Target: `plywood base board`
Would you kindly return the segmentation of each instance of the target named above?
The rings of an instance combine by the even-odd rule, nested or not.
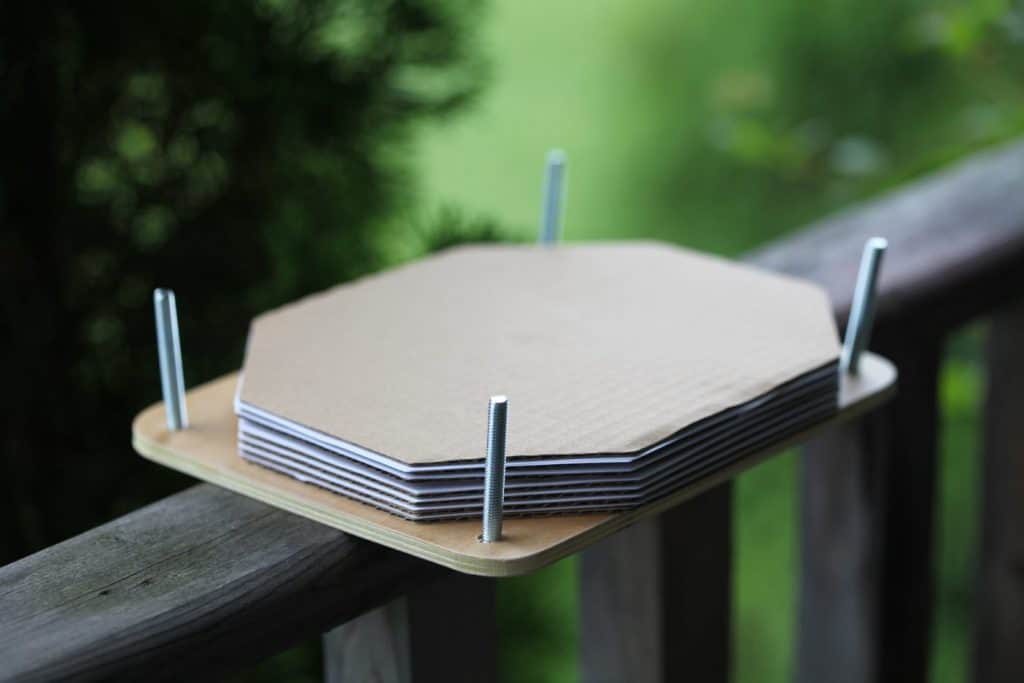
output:
[[[237,452],[237,420],[232,408],[238,375],[231,374],[189,391],[187,397],[191,425],[185,430],[170,432],[166,427],[163,404],[154,404],[138,415],[133,424],[133,445],[140,454],[163,465],[358,536],[465,573],[489,576],[508,576],[528,573],[579,551],[622,528],[663,511],[743,471],[783,448],[803,441],[815,431],[861,413],[886,400],[895,390],[897,371],[887,360],[872,354],[862,356],[860,375],[843,377],[837,416],[750,456],[708,478],[641,507],[623,512],[549,516],[505,519],[503,540],[488,545],[479,542],[480,520],[468,520],[422,523],[407,521],[367,505],[244,461]]]

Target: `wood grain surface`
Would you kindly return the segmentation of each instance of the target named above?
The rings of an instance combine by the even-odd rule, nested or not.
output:
[[[244,662],[252,662],[329,628],[443,574],[436,566],[204,483],[0,569],[0,678],[7,680],[89,680],[114,676],[126,680],[214,679]]]

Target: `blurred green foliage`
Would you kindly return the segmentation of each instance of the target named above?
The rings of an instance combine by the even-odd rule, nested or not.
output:
[[[187,482],[131,456],[128,434],[133,413],[158,398],[151,297],[154,285],[173,287],[179,303],[187,382],[194,384],[237,367],[250,318],[260,311],[379,267],[377,229],[415,193],[406,152],[412,122],[446,116],[474,96],[481,81],[482,63],[471,48],[477,7],[473,0],[403,0],[385,3],[362,0],[251,0],[242,2],[74,3],[57,1],[3,4],[0,17],[0,122],[6,138],[0,161],[0,257],[3,315],[11,330],[0,337],[9,370],[5,378],[0,562],[15,559],[183,485]]]
[[[569,239],[656,237],[732,255],[834,209],[887,188],[977,148],[1017,134],[1023,127],[1024,12],[1004,0],[957,2],[941,0],[790,0],[698,2],[599,0],[555,6],[496,1],[480,38],[493,61],[494,80],[472,115],[451,126],[426,130],[419,152],[427,202],[456,204],[471,214],[495,215],[516,234],[530,238],[537,220],[541,162],[548,147],[561,146],[568,150],[570,191],[566,227]]]
[[[190,385],[237,366],[248,320],[256,312],[359,274],[467,239],[532,239],[539,210],[540,165],[547,148],[561,145],[569,151],[568,239],[653,237],[733,255],[824,214],[1024,130],[1024,12],[1007,0],[757,0],[548,3],[495,0],[483,21],[473,0],[246,0],[235,2],[187,0],[169,4],[7,3],[0,8],[0,116],[6,138],[0,161],[0,268],[7,331],[0,340],[10,367],[4,401],[0,562],[11,560],[188,484],[188,480],[148,465],[128,452],[128,424],[135,411],[158,396],[149,294],[156,284],[177,289]],[[738,681],[781,681],[791,677],[795,590],[795,457],[787,454],[740,478],[737,496],[736,629]],[[965,672],[976,473],[972,457],[977,431],[979,329],[957,338],[942,379],[944,425],[934,679],[958,680]],[[572,680],[576,677],[575,562],[570,559],[530,577],[502,582],[502,672],[509,681]],[[277,657],[245,678],[313,680],[318,673],[316,644]],[[488,87],[469,115],[446,122],[478,93],[485,55],[494,66]]]

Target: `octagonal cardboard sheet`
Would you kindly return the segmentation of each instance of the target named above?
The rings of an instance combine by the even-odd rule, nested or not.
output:
[[[333,441],[376,464],[404,471],[479,462],[488,396],[505,393],[511,399],[508,439],[510,458],[568,456],[592,459],[637,452],[667,439],[687,426],[760,397],[782,385],[836,361],[840,347],[826,294],[815,285],[669,245],[632,242],[561,246],[557,248],[499,245],[463,247],[323,292],[258,317],[252,325],[238,401],[240,414],[329,445]]]

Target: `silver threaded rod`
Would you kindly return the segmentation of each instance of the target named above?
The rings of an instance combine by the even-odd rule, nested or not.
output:
[[[186,428],[188,424],[179,333],[175,297],[173,290],[157,288],[153,294],[161,384],[168,429],[174,431]]]
[[[874,318],[877,280],[881,267],[883,256],[889,244],[884,238],[875,237],[868,240],[864,248],[844,341],[840,362],[840,368],[842,372],[856,375],[859,370],[859,362],[862,351],[866,348],[869,341]]]
[[[547,158],[539,240],[542,245],[553,245],[559,241],[561,229],[560,225],[564,192],[564,182],[567,157],[563,150],[557,149],[549,151]]]
[[[489,402],[487,444],[485,472],[482,531],[481,538],[482,542],[489,543],[500,540],[502,529],[503,505],[505,475],[507,410],[508,402],[506,396],[492,396]]]

